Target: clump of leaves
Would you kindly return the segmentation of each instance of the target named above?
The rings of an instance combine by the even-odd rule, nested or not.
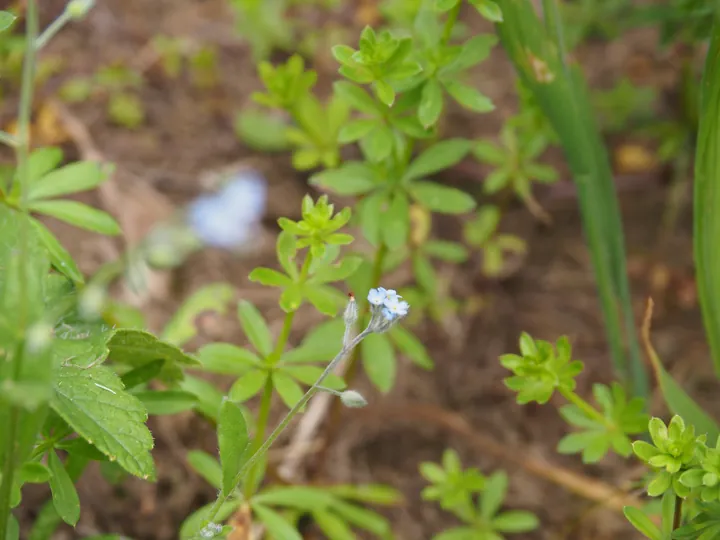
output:
[[[500,139],[500,145],[488,140],[477,141],[473,148],[473,154],[479,161],[491,165],[494,169],[485,179],[483,186],[485,193],[492,194],[505,190],[512,190],[536,217],[547,219],[544,211],[533,197],[532,190],[532,182],[538,182],[547,184],[556,182],[558,178],[557,172],[553,167],[537,162],[537,158],[547,149],[548,141],[544,133],[534,133],[520,130],[513,124],[506,123],[501,130]]]
[[[421,464],[420,471],[423,477],[432,484],[423,490],[422,498],[429,501],[438,501],[441,507],[455,515],[464,525],[446,530],[433,538],[437,540],[484,538],[497,540],[505,538],[504,534],[528,532],[537,528],[539,524],[537,517],[529,511],[500,511],[506,497],[508,488],[508,478],[505,472],[499,470],[487,478],[476,468],[464,469],[456,452],[450,449],[444,452],[441,464],[426,462]]]
[[[100,98],[106,100],[107,113],[110,120],[121,126],[133,129],[138,127],[145,121],[145,110],[137,92],[144,86],[145,82],[142,75],[133,70],[121,65],[115,65],[101,68],[91,76],[71,78],[60,87],[59,94],[62,99],[69,102],[81,102],[93,98]]]
[[[498,207],[491,205],[486,205],[479,208],[473,219],[464,224],[463,233],[465,241],[471,246],[482,251],[482,273],[488,277],[497,277],[501,274],[505,265],[506,254],[514,254],[521,255],[526,252],[526,241],[514,235],[497,232],[501,217],[501,213]]]
[[[217,50],[214,46],[194,44],[185,39],[170,36],[158,35],[153,40],[152,44],[159,57],[160,64],[166,76],[173,80],[179,78],[185,67],[187,67],[192,84],[198,88],[211,88],[217,84],[218,74],[218,67]]]
[[[603,129],[609,132],[618,132],[636,123],[647,121],[653,116],[653,106],[657,96],[655,88],[635,86],[626,76],[616,83],[614,87],[605,91],[595,91],[593,98],[597,118],[601,119]]]

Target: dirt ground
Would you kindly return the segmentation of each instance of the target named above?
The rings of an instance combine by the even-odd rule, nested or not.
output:
[[[421,332],[437,366],[433,372],[423,372],[403,361],[394,391],[382,397],[360,377],[358,387],[372,404],[367,410],[346,412],[339,432],[318,471],[317,482],[383,482],[402,490],[407,500],[402,507],[386,510],[399,539],[425,539],[456,522],[452,517],[419,498],[424,483],[417,471],[421,461],[438,460],[446,447],[456,448],[466,466],[476,466],[486,473],[505,468],[511,476],[510,506],[534,511],[542,521],[541,531],[511,538],[621,540],[637,538],[613,503],[603,500],[603,489],[615,485],[626,487],[639,477],[636,464],[611,458],[596,466],[582,466],[578,457],[560,456],[553,450],[567,428],[553,406],[519,406],[504,386],[498,355],[515,351],[518,334],[524,330],[536,337],[553,340],[566,333],[573,343],[576,357],[587,362],[580,387],[588,392],[592,383],[612,381],[600,313],[572,185],[566,172],[562,182],[537,194],[553,219],[552,227],[540,226],[523,208],[511,207],[502,227],[528,240],[529,253],[508,278],[494,281],[481,278],[476,261],[439,270],[453,282],[452,293],[459,298],[481,296],[484,309],[458,318],[442,329],[426,322]],[[84,22],[71,25],[51,44],[46,55],[64,58],[63,71],[48,81],[38,103],[46,103],[64,80],[115,62],[145,69],[147,84],[139,91],[148,119],[137,131],[118,127],[107,120],[101,97],[67,107],[56,121],[68,157],[97,155],[118,165],[111,190],[87,199],[114,213],[124,225],[130,242],[203,189],[199,180],[205,171],[241,161],[265,172],[272,190],[266,222],[269,238],[258,252],[242,259],[213,251],[194,256],[180,269],[162,277],[144,307],[153,328],[159,328],[180,301],[202,284],[222,280],[236,285],[239,296],[254,301],[275,327],[282,317],[273,292],[256,289],[245,277],[254,266],[273,263],[276,217],[298,215],[300,197],[310,191],[306,176],[294,173],[287,154],[271,155],[253,152],[237,140],[232,128],[234,113],[249,103],[250,93],[260,87],[247,47],[235,36],[224,0],[103,0]],[[675,376],[706,405],[715,391],[692,280],[690,208],[685,206],[670,242],[659,251],[660,219],[666,205],[666,174],[657,166],[636,174],[618,174],[636,311],[639,320],[648,294],[655,298],[654,339],[659,353]],[[213,491],[185,464],[185,453],[192,449],[216,450],[214,432],[203,421],[188,414],[152,420],[160,480],[153,486],[131,479],[112,487],[92,468],[80,484],[83,513],[76,532],[64,528],[56,538],[69,539],[96,532],[119,533],[138,540],[171,540],[184,516],[213,498]],[[670,93],[677,78],[671,55],[658,52],[654,32],[635,32],[612,45],[595,42],[578,53],[593,85],[603,86],[625,74],[640,76]],[[220,84],[209,90],[195,90],[184,76],[171,81],[154,65],[149,41],[156,34],[176,35],[219,46]],[[453,109],[445,123],[444,136],[493,136],[515,105],[512,71],[500,49],[478,71],[478,86],[498,103],[498,112],[479,118]],[[51,224],[88,273],[117,254],[124,246],[55,223]],[[440,178],[477,193],[485,170],[473,163],[465,163]],[[211,339],[243,343],[231,319],[218,319],[193,346]],[[434,235],[452,238],[458,228],[455,218],[436,221]],[[47,493],[25,499],[22,517],[26,525]],[[292,339],[297,341],[318,318],[309,313],[294,330]],[[62,8],[63,1],[42,2],[45,22]],[[2,102],[0,121],[9,121],[13,101]],[[324,85],[335,76],[332,71],[320,73]],[[352,13],[343,13],[342,20],[358,22]]]

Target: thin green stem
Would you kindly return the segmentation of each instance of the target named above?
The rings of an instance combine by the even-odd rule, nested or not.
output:
[[[447,44],[451,36],[456,22],[458,18],[461,7],[463,2],[459,0],[456,5],[451,9],[445,22],[441,39],[442,44]]]
[[[681,527],[682,519],[682,507],[683,499],[677,496],[675,498],[675,504],[673,520],[673,525],[672,529],[673,531]]]
[[[28,161],[29,157],[31,113],[36,65],[36,49],[29,45],[25,50],[18,117],[18,133],[17,144],[15,148],[20,192],[20,209],[27,215],[27,192],[29,173]],[[2,482],[0,486],[0,540],[7,540],[7,526],[10,515],[10,500],[14,478],[16,445],[21,411],[16,407],[11,407],[8,419],[9,423],[5,445]],[[19,232],[20,239],[19,262],[20,270],[18,283],[19,295],[21,300],[17,315],[18,327],[24,335],[27,322],[27,298],[28,294],[27,271],[28,254],[27,249],[29,223],[27,219],[22,219]],[[27,0],[26,25],[26,39],[28,44],[34,44],[37,38],[39,25],[36,0]],[[15,381],[20,373],[25,341],[23,334],[18,339],[18,345],[12,360],[12,376]]]
[[[253,442],[253,451],[256,451],[261,445],[266,433],[272,401],[274,388],[271,375],[268,377],[261,400],[256,427],[256,431]],[[291,331],[296,311],[286,313],[281,332],[277,340],[275,347],[271,353],[266,359],[266,364],[271,368],[277,364],[287,344]],[[260,464],[249,471],[247,480],[245,484],[245,495],[247,499],[251,497],[257,477],[261,471],[262,464]],[[309,250],[302,266],[299,280],[302,284],[307,278],[312,260],[312,256]]]
[[[265,437],[271,407],[274,388],[273,384],[272,377],[268,376],[262,396],[256,426],[256,431],[253,442],[253,452],[260,448]],[[257,478],[261,471],[262,464],[260,464],[249,471],[245,485],[245,496],[248,500],[253,494],[253,491]]]
[[[615,427],[613,423],[573,391],[565,389],[559,389],[560,394],[573,404],[583,411],[588,417],[604,425],[610,429],[614,429]]]
[[[241,468],[233,482],[237,487],[248,472],[268,450],[287,427],[293,419],[304,407],[319,389],[324,381],[334,370],[350,351],[354,349],[365,337],[371,333],[367,328],[349,343],[343,346],[341,350],[328,365],[318,379],[288,413],[262,444]],[[209,511],[203,523],[203,527],[213,522],[223,504],[228,500],[230,494],[221,494]]]
[[[63,27],[66,23],[67,24],[72,18],[66,8],[59,17],[54,20],[42,33],[35,42],[35,50],[38,51],[44,47]]]
[[[4,131],[0,130],[0,143],[6,144],[12,148],[17,148],[18,144],[18,140],[12,135]]]

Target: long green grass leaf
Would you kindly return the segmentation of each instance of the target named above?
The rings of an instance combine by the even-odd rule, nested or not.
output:
[[[641,359],[635,326],[627,277],[623,231],[621,217],[608,156],[594,118],[584,78],[578,67],[566,63],[563,51],[562,26],[553,1],[545,1],[547,26],[543,26],[530,0],[498,0],[505,21],[496,26],[501,42],[522,80],[532,91],[538,103],[558,134],[577,187],[585,234],[588,241],[607,335],[615,370],[631,388],[635,395],[646,396],[648,388],[647,374]]]
[[[694,202],[694,253],[696,269],[696,279],[704,324],[716,373],[720,378],[720,252],[718,248],[720,240],[720,66],[720,23],[716,17],[713,28],[702,81],[699,128],[695,161]]]

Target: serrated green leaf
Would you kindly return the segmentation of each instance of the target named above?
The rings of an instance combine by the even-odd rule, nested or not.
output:
[[[412,180],[428,176],[437,172],[448,168],[460,162],[469,152],[472,146],[472,142],[467,139],[449,139],[438,143],[430,147],[417,157],[410,165],[404,176],[404,180]]]
[[[434,212],[450,214],[460,214],[468,212],[477,206],[475,200],[468,194],[460,190],[432,182],[419,181],[413,183],[410,189],[411,196],[418,202]]]
[[[208,312],[215,313],[222,315],[226,314],[230,303],[234,296],[234,289],[231,285],[224,283],[213,283],[199,288],[187,299],[183,303],[166,325],[161,335],[161,339],[177,346],[182,346],[196,336],[198,330],[196,322],[199,317]]]
[[[222,470],[220,465],[214,457],[203,451],[194,450],[187,453],[187,458],[188,462],[193,469],[199,474],[212,486],[217,489],[222,489]]]
[[[234,480],[243,464],[246,449],[250,441],[244,415],[239,406],[231,401],[225,400],[221,406],[217,431],[218,435],[220,457],[222,469],[222,479],[223,493],[228,496],[235,487]]]
[[[393,387],[395,380],[397,368],[397,363],[392,346],[389,339],[386,334],[371,334],[360,344],[363,367],[370,381],[383,393],[388,393]]]
[[[133,393],[144,405],[149,415],[171,415],[193,409],[197,404],[198,400],[196,395],[187,391],[177,390],[155,390],[151,391],[141,391]]]
[[[264,319],[258,310],[250,303],[246,301],[241,301],[238,306],[238,316],[243,330],[246,336],[254,347],[261,355],[266,356],[272,352],[273,345],[271,333]]]
[[[84,283],[84,277],[70,254],[62,245],[52,232],[36,219],[32,218],[30,220],[37,233],[40,240],[48,251],[53,267],[73,281],[77,283]]]
[[[72,366],[64,366],[58,372],[54,388],[55,394],[51,402],[52,408],[79,434],[130,473],[141,478],[155,480],[155,468],[150,451],[153,446],[153,438],[145,423],[147,416],[145,408],[138,399],[125,391],[119,378],[109,369],[103,366],[84,368]]]
[[[99,163],[90,161],[80,161],[51,171],[39,180],[31,184],[28,195],[30,200],[46,199],[93,189],[107,179],[112,170]]]
[[[56,218],[83,229],[102,234],[112,236],[121,234],[121,230],[115,219],[105,212],[75,201],[67,200],[51,200],[47,201],[31,201],[28,206],[29,210]]]
[[[79,519],[80,515],[80,503],[78,495],[73,482],[54,450],[48,451],[48,465],[52,475],[49,480],[52,496],[54,506],[62,520],[70,525],[75,526]]]

